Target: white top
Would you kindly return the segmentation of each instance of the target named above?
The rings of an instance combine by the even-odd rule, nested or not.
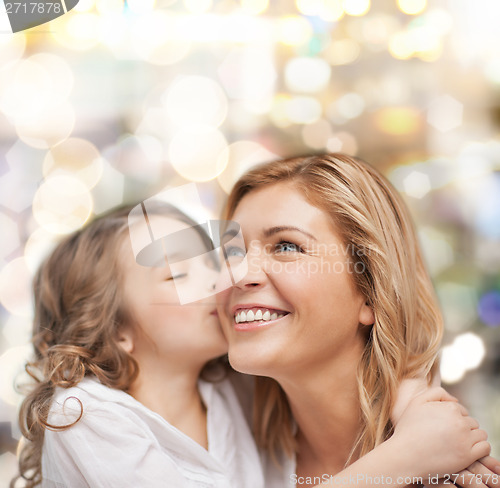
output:
[[[173,488],[264,488],[263,476],[258,451],[232,386],[228,379],[217,383],[199,382],[200,393],[207,408],[208,450],[174,427],[158,414],[150,410],[125,392],[109,388],[93,379],[86,378],[76,386],[69,389],[57,388],[49,418],[50,424],[65,425],[75,420],[81,413],[79,400],[83,408],[83,416],[76,424],[63,431],[46,430],[42,456],[43,488],[157,488],[163,486]]]

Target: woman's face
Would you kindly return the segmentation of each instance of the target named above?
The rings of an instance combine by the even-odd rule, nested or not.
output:
[[[199,240],[199,248],[203,248],[204,244],[199,234],[187,224],[173,218],[154,216],[150,219],[162,219],[162,222],[153,222],[172,234],[181,231],[186,231],[185,238],[190,242],[179,242],[179,249],[171,250],[172,255],[179,256],[176,264],[169,265],[168,260],[163,254],[157,257],[157,265],[146,267],[136,263],[128,237],[126,238],[122,251],[124,276],[125,302],[133,317],[131,326],[125,328],[126,332],[124,336],[132,350],[132,354],[140,361],[141,357],[156,357],[175,362],[180,366],[187,362],[203,364],[209,360],[227,353],[227,343],[220,329],[214,298],[207,298],[182,305],[178,297],[188,292],[192,296],[206,296],[208,291],[212,290],[215,283],[216,272],[212,263],[204,258],[182,259],[182,253],[186,247],[196,245],[195,240]]]
[[[219,317],[229,344],[229,359],[235,369],[248,373],[279,378],[284,375],[301,375],[304,371],[312,374],[329,366],[352,370],[352,364],[358,361],[365,343],[364,325],[373,324],[373,314],[354,284],[353,273],[364,271],[354,261],[326,213],[309,203],[291,183],[279,183],[248,193],[238,205],[232,219],[240,224],[245,242],[240,247],[246,246],[248,271],[242,280],[217,295]],[[226,250],[230,267],[242,261],[243,252],[233,242]],[[219,281],[218,289],[223,290],[228,284]]]

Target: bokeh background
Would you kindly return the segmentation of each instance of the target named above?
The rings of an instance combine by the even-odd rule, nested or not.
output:
[[[15,453],[17,440],[16,413],[20,398],[13,385],[30,353],[31,301],[29,284],[35,268],[57,239],[113,206],[147,198],[167,186],[197,181],[205,206],[216,216],[234,180],[255,163],[278,157],[325,151],[342,151],[362,157],[380,169],[402,193],[413,214],[446,321],[441,370],[443,384],[465,404],[489,433],[496,457],[500,455],[500,1],[496,0],[275,0],[81,0],[76,8],[53,22],[16,34],[0,33],[0,487],[5,487],[16,468]]]

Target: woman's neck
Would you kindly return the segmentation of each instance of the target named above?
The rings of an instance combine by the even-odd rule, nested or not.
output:
[[[149,368],[147,364],[140,365],[139,375],[132,385],[128,392],[137,400],[151,410],[159,414],[172,425],[207,449],[208,445],[206,422],[206,408],[201,398],[198,388],[198,379],[200,372],[200,368],[195,368],[191,370],[175,368],[171,369],[166,365],[153,364]]]
[[[341,364],[336,360],[326,367],[323,365],[319,371],[309,371],[299,377],[288,379],[283,378],[279,380],[288,397],[291,409],[298,428],[296,439],[298,444],[297,463],[297,474],[301,476],[320,476],[327,473],[332,474],[342,470],[350,455],[360,428],[360,406],[356,373],[358,357]]]

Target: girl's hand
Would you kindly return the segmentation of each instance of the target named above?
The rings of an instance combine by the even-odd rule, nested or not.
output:
[[[438,488],[448,488],[451,486],[460,486],[464,488],[496,488],[500,487],[500,462],[491,456],[487,456],[475,462],[466,469],[455,475],[452,475],[432,486]]]
[[[486,432],[480,429],[477,421],[468,416],[466,409],[458,403],[457,399],[453,397],[441,388],[431,388],[411,401],[397,422],[392,440],[399,448],[407,452],[408,472],[424,478],[432,477],[441,478],[449,473],[458,473],[482,457],[489,455],[490,449]]]

